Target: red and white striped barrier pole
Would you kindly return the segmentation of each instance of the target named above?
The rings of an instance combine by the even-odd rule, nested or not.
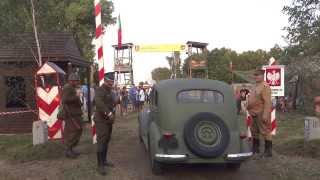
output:
[[[277,100],[276,99],[273,95],[271,98],[272,105],[271,114],[271,131],[272,129],[271,133],[272,135],[276,135],[276,130],[277,126],[276,121],[276,103],[273,103]],[[267,65],[271,66],[276,65],[276,61],[272,56],[269,60],[269,64]]]
[[[252,125],[252,123],[253,121],[251,116],[247,110],[246,113],[246,122],[247,132],[246,137],[250,140],[252,138],[251,129],[250,129]]]
[[[104,81],[104,68],[103,49],[103,27],[101,17],[101,7],[100,0],[94,0],[95,15],[96,31],[96,45],[98,60],[98,65],[99,79],[99,83],[100,87],[103,83]],[[92,129],[93,139],[93,143],[96,143],[96,134],[94,121],[92,121]]]
[[[99,80],[99,85],[102,85],[104,81],[104,68],[103,49],[103,27],[101,21],[101,7],[100,0],[94,0],[95,9],[95,13],[96,31],[96,46],[98,58],[98,62]]]

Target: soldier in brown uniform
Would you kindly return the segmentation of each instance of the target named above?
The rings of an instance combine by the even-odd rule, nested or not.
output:
[[[112,89],[114,81],[114,73],[107,73],[105,77],[104,84],[98,88],[97,88],[95,97],[96,109],[94,121],[95,121],[97,140],[97,157],[98,169],[98,173],[102,175],[106,175],[106,172],[104,166],[113,166],[112,163],[107,163],[107,157],[108,145],[111,138],[112,131],[112,127],[115,119],[115,113],[116,101]]]
[[[250,93],[248,100],[248,105],[247,109],[252,117],[253,119],[253,124],[251,129],[253,140],[252,150],[255,154],[259,153],[259,145],[260,143],[259,138],[260,134],[265,140],[265,150],[263,156],[266,157],[272,157],[272,147],[271,124],[271,110],[272,106],[271,97],[271,90],[268,84],[264,82],[264,70],[256,70],[254,74],[255,79],[256,83]]]
[[[76,92],[76,88],[80,85],[79,84],[80,81],[79,76],[73,73],[69,75],[68,80],[69,82],[63,87],[62,96],[61,103],[62,101],[62,106],[61,110],[58,115],[58,119],[59,118],[63,119],[65,123],[64,132],[64,141],[66,148],[65,154],[67,158],[75,158],[80,154],[76,152],[75,152],[73,148],[77,145],[80,139],[82,132],[82,128],[81,124],[82,120],[82,112],[81,108],[82,104],[79,96]]]

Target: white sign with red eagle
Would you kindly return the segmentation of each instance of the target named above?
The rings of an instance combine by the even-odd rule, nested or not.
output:
[[[273,65],[271,66],[264,66],[263,68],[265,71],[265,81],[269,84],[272,91],[272,96],[275,97],[280,96],[284,96],[284,66],[280,65]]]

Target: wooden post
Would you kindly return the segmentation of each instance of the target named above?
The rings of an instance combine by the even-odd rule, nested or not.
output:
[[[33,0],[30,0],[32,8],[32,12],[33,26],[35,37],[37,47],[38,55],[38,59],[37,64],[38,62],[38,67],[41,67],[42,65],[42,61],[41,50],[39,41],[37,28],[36,24],[35,11],[34,4]]]
[[[86,69],[87,71],[87,80],[88,78],[87,83],[88,94],[87,99],[88,99],[87,102],[88,117],[88,121],[91,122],[92,109],[91,104],[92,106],[91,101],[91,90],[90,92],[91,86],[91,66]]]

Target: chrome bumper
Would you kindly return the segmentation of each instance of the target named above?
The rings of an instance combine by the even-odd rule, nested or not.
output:
[[[155,154],[155,158],[156,160],[161,162],[162,161],[181,162],[187,160],[188,156],[183,154]]]
[[[241,160],[245,160],[251,157],[253,154],[252,152],[247,152],[249,153],[243,153],[231,154],[227,154],[225,159],[227,160],[234,161]]]

